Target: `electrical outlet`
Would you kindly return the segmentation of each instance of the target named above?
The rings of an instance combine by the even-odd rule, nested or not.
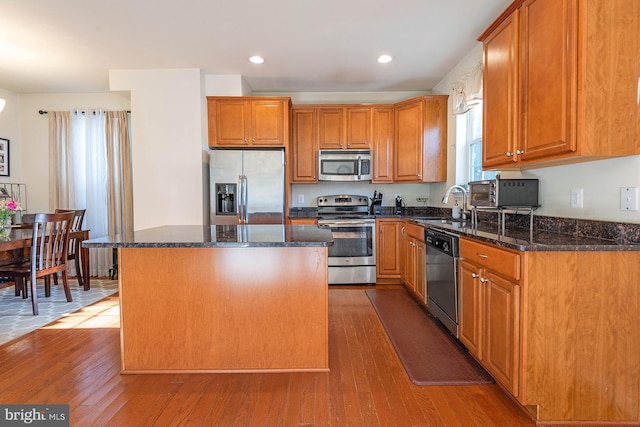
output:
[[[578,188],[576,189],[571,189],[570,204],[571,208],[583,208],[583,190],[582,188]]]
[[[422,203],[426,203],[428,199],[427,197],[418,197],[417,196],[416,201]]]
[[[304,199],[305,199],[303,194],[299,194],[298,197],[298,203],[302,204],[303,202],[304,204]]]

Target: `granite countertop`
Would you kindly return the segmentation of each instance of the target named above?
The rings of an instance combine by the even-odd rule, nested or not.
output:
[[[424,226],[454,233],[463,237],[469,237],[477,240],[520,251],[640,251],[640,245],[599,238],[585,237],[579,237],[548,231],[532,231],[520,228],[508,228],[502,233],[497,224],[490,224],[481,222],[473,228],[470,221],[434,220],[428,220],[405,217],[403,218]]]
[[[131,236],[116,235],[116,236],[92,239],[82,242],[83,247],[94,248],[164,248],[251,247],[296,247],[329,246],[333,245],[333,239],[330,229],[321,229],[315,226],[257,225],[213,225],[211,226],[165,226],[137,231]]]

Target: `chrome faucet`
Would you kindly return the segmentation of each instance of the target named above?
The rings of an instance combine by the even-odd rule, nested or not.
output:
[[[466,210],[467,206],[467,198],[468,192],[466,188],[460,185],[453,185],[446,191],[442,199],[442,204],[447,204],[450,193],[454,190],[461,191],[463,195],[463,199],[461,213],[463,221],[468,219],[468,211]]]

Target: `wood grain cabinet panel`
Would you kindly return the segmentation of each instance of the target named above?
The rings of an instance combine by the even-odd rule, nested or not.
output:
[[[376,261],[377,279],[400,279],[402,257],[401,253],[400,228],[403,221],[391,218],[377,218],[376,223],[377,230],[376,237],[376,248],[377,256]]]
[[[209,142],[209,147],[276,147],[285,148],[288,144],[290,99],[281,97],[207,97]]]
[[[519,339],[520,335],[520,288],[519,284],[506,279],[492,270],[492,266],[516,265],[520,268],[520,263],[511,260],[503,263],[498,260],[503,257],[510,259],[518,254],[503,250],[466,239],[461,239],[460,256],[462,260],[459,264],[459,301],[460,315],[459,336],[462,343],[466,345],[472,355],[478,359],[492,376],[515,396],[519,395],[520,353]],[[519,272],[515,274],[511,270],[510,275],[520,276]]]
[[[318,183],[317,172],[318,166],[317,161],[318,145],[318,113],[316,108],[302,108],[294,107],[292,111],[292,140],[290,153],[291,175],[291,182],[296,183]]]
[[[514,3],[479,39],[484,45],[484,82],[483,169],[517,169],[640,154],[640,119],[638,93],[640,66],[637,59],[640,48],[640,7],[637,0],[521,0]]]
[[[532,251],[517,252],[464,237],[460,240],[459,285],[459,338],[469,351],[506,390],[510,391],[521,405],[529,410],[534,418],[543,425],[571,425],[573,421],[591,425],[636,425],[640,417],[640,341],[640,291],[636,283],[640,274],[640,251],[621,252],[570,251],[562,252]]]
[[[401,269],[401,277],[407,289],[413,294],[414,298],[423,305],[427,305],[427,297],[426,282],[427,278],[426,271],[426,246],[424,238],[424,227],[404,221],[400,226],[401,254],[402,258]]]
[[[446,180],[447,126],[447,95],[428,95],[401,102],[394,105],[395,123],[395,131],[393,159],[394,163],[393,180],[397,182],[441,182]]]
[[[373,183],[386,183],[393,182],[393,146],[394,124],[394,112],[392,107],[377,107],[372,109],[372,143],[373,165]]]

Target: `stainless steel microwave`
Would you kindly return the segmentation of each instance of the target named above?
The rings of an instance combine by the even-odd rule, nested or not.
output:
[[[470,204],[475,207],[501,208],[516,207],[539,207],[538,197],[539,179],[494,179],[492,180],[474,181],[469,183]]]
[[[372,179],[372,155],[371,150],[319,150],[318,163],[318,170],[319,172],[318,179],[322,181],[367,181]]]

